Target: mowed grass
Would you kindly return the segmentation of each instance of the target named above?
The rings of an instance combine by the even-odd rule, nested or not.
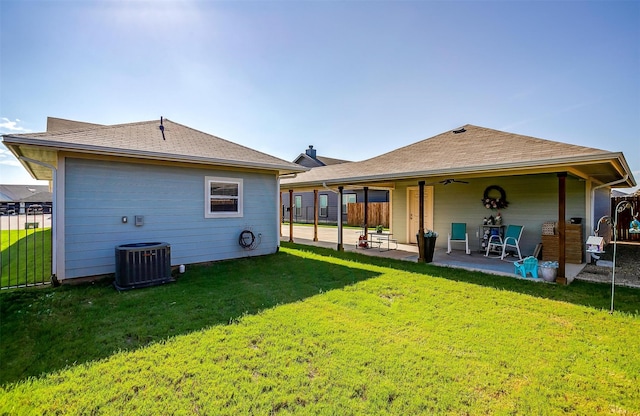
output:
[[[15,230],[0,230],[0,287],[8,287],[49,281],[51,274],[51,228],[41,229]]]
[[[577,282],[565,287],[423,265],[288,244],[277,255],[217,263],[207,267],[191,267],[175,284],[119,293],[104,284],[7,292],[2,295],[2,374],[21,353],[17,345],[28,346],[32,361],[54,361],[59,354],[64,360],[49,365],[41,376],[28,378],[16,371],[0,391],[0,413],[19,414],[341,414],[640,414],[640,290],[620,288],[616,300],[618,312],[608,314],[607,286]]]

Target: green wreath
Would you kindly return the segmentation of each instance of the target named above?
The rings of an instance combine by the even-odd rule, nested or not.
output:
[[[502,209],[507,208],[509,203],[506,199],[506,194],[503,188],[499,186],[495,185],[491,185],[485,189],[484,194],[482,201],[485,208],[490,209]],[[491,191],[498,191],[501,196],[496,198],[491,196]]]

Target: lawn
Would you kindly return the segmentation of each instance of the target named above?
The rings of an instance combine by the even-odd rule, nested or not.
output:
[[[308,414],[640,414],[640,289],[619,288],[616,295],[617,312],[608,314],[609,286],[577,282],[565,287],[502,277],[284,243],[280,254],[217,263],[207,266],[192,266],[173,284],[119,293],[103,282],[84,286],[5,291],[1,293],[0,360],[3,387],[0,391],[0,414],[266,414],[285,413]]]
[[[48,282],[51,275],[51,228],[44,228],[24,230],[0,230],[0,287],[6,287],[37,283]]]

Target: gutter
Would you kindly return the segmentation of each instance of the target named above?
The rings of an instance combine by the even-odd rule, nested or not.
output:
[[[51,210],[52,220],[51,234],[52,242],[52,251],[51,280],[55,287],[59,284],[57,278],[57,205],[57,168],[50,164],[23,156],[19,156],[18,158],[23,161],[43,166],[52,170],[53,185],[52,200],[52,212]]]
[[[255,162],[204,157],[196,155],[178,154],[180,155],[133,149],[126,149],[122,150],[118,149],[95,145],[69,143],[43,140],[35,138],[26,138],[9,135],[4,135],[3,140],[4,144],[37,146],[46,148],[54,151],[65,150],[72,152],[124,157],[166,161],[173,162],[180,162],[204,164],[235,168],[249,168],[269,170],[288,171],[291,173],[300,172],[306,172],[308,168],[296,165],[290,166],[275,163],[263,162]]]

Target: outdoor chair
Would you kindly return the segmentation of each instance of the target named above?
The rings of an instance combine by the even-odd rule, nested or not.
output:
[[[530,255],[520,262],[514,262],[514,273],[520,275],[525,278],[527,277],[527,274],[531,274],[532,277],[538,279],[538,272],[537,274],[538,267],[538,259]]]
[[[451,246],[452,242],[459,243],[465,243],[465,250],[466,254],[470,255],[469,242],[468,234],[466,230],[466,223],[451,223],[451,231],[448,235],[448,245],[447,254],[450,254],[452,250]]]
[[[488,242],[485,256],[488,257],[491,250],[500,251],[501,253],[500,259],[504,259],[508,248],[515,248],[517,251],[519,260],[522,260],[522,257],[519,245],[524,226],[516,225],[509,225],[506,230],[504,236],[496,235],[491,235]]]

